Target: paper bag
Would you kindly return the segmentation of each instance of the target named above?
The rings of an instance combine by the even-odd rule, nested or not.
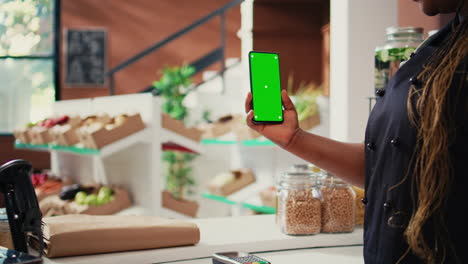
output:
[[[102,216],[80,215],[67,215],[61,216],[43,218],[44,226],[44,238],[46,246],[45,253],[48,258],[93,254],[150,249],[189,245],[193,245],[199,242],[200,238],[200,232],[198,228],[195,224],[179,220],[172,220],[149,216]]]

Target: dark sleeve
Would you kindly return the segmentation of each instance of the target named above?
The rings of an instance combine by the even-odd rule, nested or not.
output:
[[[450,132],[455,134],[450,136],[454,140],[453,144],[461,146],[468,148],[468,137],[465,135],[468,135],[468,56],[462,60],[460,64],[457,68],[452,78],[451,86],[449,91],[447,105],[448,109],[448,113],[450,120],[449,126],[455,128]]]

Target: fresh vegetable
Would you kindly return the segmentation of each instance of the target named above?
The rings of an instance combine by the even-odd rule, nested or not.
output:
[[[109,203],[109,202],[114,200],[114,197],[112,189],[106,186],[99,188],[98,194],[87,194],[86,191],[81,191],[77,192],[74,199],[76,203],[83,205],[95,206],[102,205]]]
[[[35,173],[31,175],[31,181],[34,187],[37,187],[44,184],[47,180],[48,179],[48,175],[45,173]]]
[[[84,205],[86,204],[85,201],[87,197],[88,196],[86,192],[82,191],[78,192],[75,196],[75,202],[79,204]]]
[[[97,195],[95,194],[92,194],[88,195],[85,199],[85,204],[90,205],[99,205]]]

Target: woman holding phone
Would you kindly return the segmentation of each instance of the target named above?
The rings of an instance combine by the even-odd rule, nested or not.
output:
[[[437,33],[424,42],[404,65],[397,72],[379,98],[369,118],[364,143],[343,143],[305,132],[299,128],[296,110],[285,90],[281,91],[284,110],[284,120],[282,124],[256,124],[252,122],[253,112],[251,108],[252,94],[248,94],[245,105],[248,125],[286,150],[328,171],[357,186],[365,187],[366,194],[362,202],[367,206],[364,224],[364,258],[366,263],[468,263],[468,220],[465,216],[468,212],[468,24],[466,17],[468,12],[468,0],[412,0],[420,4],[424,13],[431,16],[441,13],[457,12],[456,18]]]

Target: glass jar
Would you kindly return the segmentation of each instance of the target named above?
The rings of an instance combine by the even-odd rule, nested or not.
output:
[[[294,164],[289,168],[289,172],[311,172],[315,174],[316,174],[317,177],[319,177],[319,174],[322,173],[322,170],[316,166],[311,164]]]
[[[332,233],[353,232],[355,225],[355,210],[356,206],[355,201],[355,193],[351,185],[346,183],[327,172],[327,176],[322,179],[320,187],[322,198],[322,209],[321,230],[325,233]]]
[[[386,29],[386,42],[381,46],[376,47],[375,52],[375,67],[374,76],[375,91],[377,95],[380,90],[384,90],[388,82],[400,67],[400,63],[409,59],[411,55],[423,40],[423,29],[416,27],[390,27]]]
[[[319,233],[321,229],[321,197],[320,190],[317,184],[317,178],[313,173],[307,172],[289,172],[282,175],[277,186],[278,193],[277,198],[277,221],[283,233],[290,235],[310,235]]]

